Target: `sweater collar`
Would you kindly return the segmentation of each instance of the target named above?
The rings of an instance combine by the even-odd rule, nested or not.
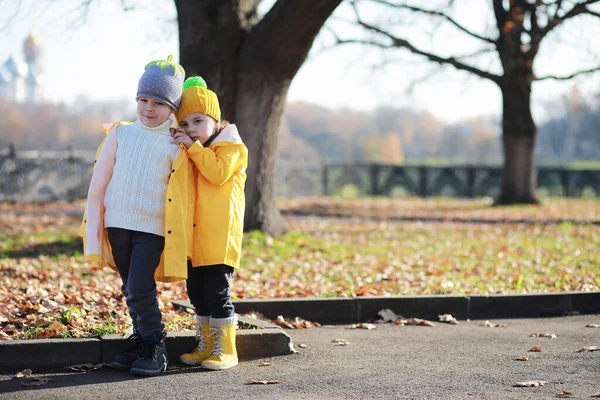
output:
[[[159,125],[155,127],[149,127],[143,124],[139,119],[135,121],[132,125],[139,129],[146,131],[163,135],[171,136],[170,128],[172,123],[170,116],[166,121]]]

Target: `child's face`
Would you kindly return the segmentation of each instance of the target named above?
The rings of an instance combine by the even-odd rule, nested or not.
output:
[[[191,139],[195,141],[197,140],[201,143],[205,143],[214,131],[215,125],[214,119],[202,113],[191,113],[180,121],[179,125]]]
[[[137,117],[143,124],[149,127],[155,127],[166,121],[172,112],[172,109],[167,104],[155,99],[147,97],[139,97],[137,100]]]

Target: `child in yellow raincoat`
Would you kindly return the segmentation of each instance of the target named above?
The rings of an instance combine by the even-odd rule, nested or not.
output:
[[[133,323],[134,333],[131,337],[132,345],[125,353],[116,357],[113,366],[141,375],[156,375],[165,371],[168,363],[164,340],[166,335],[158,303],[155,278],[164,281],[175,281],[187,278],[187,260],[191,253],[191,244],[193,224],[193,166],[179,144],[175,143],[170,131],[174,114],[179,108],[185,71],[169,56],[167,60],[159,60],[148,63],[139,81],[137,93],[137,120],[132,123],[118,123],[113,125],[97,152],[97,156],[88,194],[83,230],[85,257],[88,262],[110,266],[118,270],[123,283],[122,287]]]
[[[197,171],[192,259],[188,266],[187,292],[191,302],[194,306],[198,325],[198,344],[192,352],[181,355],[180,359],[183,363],[213,370],[227,369],[238,364],[235,340],[237,321],[230,295],[230,286],[233,273],[240,263],[245,205],[244,185],[245,185],[248,152],[235,125],[222,121],[217,95],[208,88],[202,77],[192,77],[185,80],[181,106],[176,115],[180,127],[175,133],[176,143],[183,143]]]

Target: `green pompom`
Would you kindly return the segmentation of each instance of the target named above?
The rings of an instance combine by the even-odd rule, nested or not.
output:
[[[194,76],[187,79],[186,79],[183,86],[183,90],[193,86],[197,86],[201,87],[205,89],[208,89],[205,81],[202,77],[198,76]]]

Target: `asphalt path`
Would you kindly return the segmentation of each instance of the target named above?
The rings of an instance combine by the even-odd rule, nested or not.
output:
[[[546,319],[493,320],[508,326],[495,328],[482,327],[483,321],[462,321],[457,325],[435,322],[435,327],[380,324],[374,329],[349,329],[345,326],[337,326],[285,331],[291,336],[298,354],[246,361],[231,370],[211,372],[199,369],[174,366],[164,375],[150,378],[139,378],[106,367],[87,373],[34,373],[33,377],[45,377],[55,379],[42,386],[29,388],[22,385],[25,379],[14,379],[9,375],[0,375],[0,399],[319,399],[520,399],[555,398],[564,391],[570,392],[574,398],[589,398],[600,391],[600,351],[576,352],[587,346],[600,346],[600,328],[588,328],[585,324],[600,324],[600,314]],[[540,387],[514,387],[518,381],[547,381]],[[247,384],[251,380],[283,380],[275,384]],[[557,338],[529,337],[533,332],[555,334]],[[526,356],[529,361],[516,361],[517,356]],[[347,344],[332,343],[336,339],[345,339]],[[533,346],[541,348],[542,352],[529,352]]]

